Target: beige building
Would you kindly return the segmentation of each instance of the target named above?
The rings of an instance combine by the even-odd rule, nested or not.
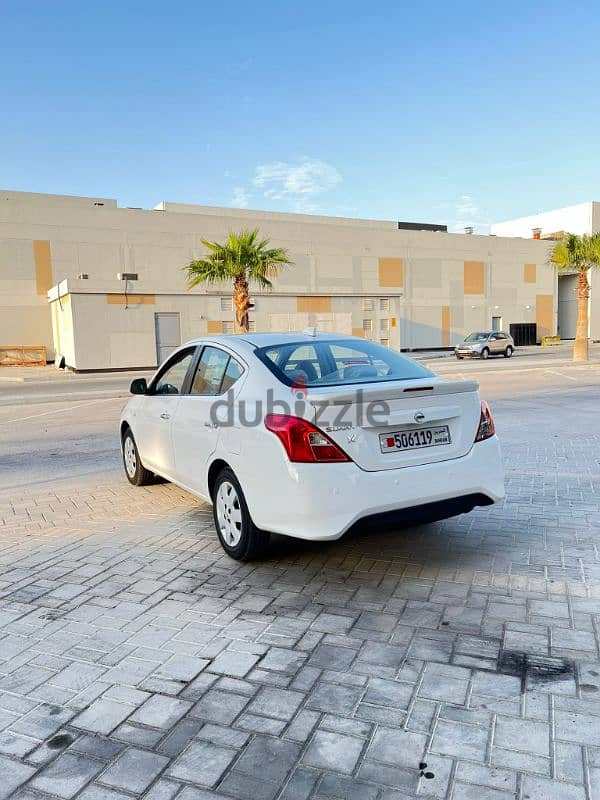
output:
[[[183,266],[204,251],[200,239],[222,239],[229,231],[257,226],[277,246],[287,247],[294,264],[275,279],[273,292],[255,292],[251,321],[257,330],[299,330],[313,323],[319,329],[365,336],[400,350],[449,347],[470,331],[495,327],[508,330],[512,323],[537,323],[537,338],[557,331],[557,280],[547,263],[549,243],[532,239],[458,234],[419,229],[396,222],[361,220],[162,203],[152,210],[119,208],[115,200],[0,191],[0,345],[46,345],[48,358],[61,353],[69,367],[81,370],[151,367],[174,346],[197,335],[234,331],[229,285],[187,291]],[[136,275],[134,280],[123,280],[123,274]]]

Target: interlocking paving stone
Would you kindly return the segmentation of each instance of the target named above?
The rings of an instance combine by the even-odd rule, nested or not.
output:
[[[30,783],[31,788],[64,798],[72,798],[104,768],[104,764],[81,754],[65,752],[50,764],[42,769]]]
[[[99,778],[102,783],[115,788],[135,793],[141,793],[148,787],[169,763],[169,759],[152,752],[131,748],[122,753],[116,760]]]
[[[30,778],[35,773],[35,768],[18,762],[0,755],[0,798],[3,800],[10,797],[13,792]]]
[[[364,745],[363,741],[350,736],[323,731],[318,731],[311,740],[303,756],[303,761],[307,765],[321,769],[332,770],[344,773],[352,773],[356,765]]]
[[[155,695],[151,697],[132,714],[129,721],[145,725],[165,729],[169,729],[194,705],[190,702],[170,697]]]
[[[91,705],[73,720],[72,723],[75,727],[95,733],[102,734],[109,734],[133,712],[134,708],[118,702],[105,699],[99,699],[94,701]]]
[[[237,751],[231,748],[214,745],[210,742],[199,741],[190,744],[169,768],[168,773],[171,777],[192,783],[210,787],[215,785],[237,755]]]
[[[301,693],[284,689],[272,688],[264,687],[252,701],[248,707],[248,712],[256,714],[260,714],[282,720],[290,720],[294,715],[304,699]]]

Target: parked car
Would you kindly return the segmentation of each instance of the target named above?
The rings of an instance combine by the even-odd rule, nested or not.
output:
[[[511,357],[514,351],[515,347],[513,338],[508,334],[502,331],[484,331],[469,334],[462,343],[458,344],[455,348],[455,354],[458,359],[468,358],[472,357],[486,359],[492,355],[502,355],[507,358]]]
[[[134,396],[122,411],[120,434],[125,472],[131,484],[144,485],[159,475],[213,504],[215,527],[224,550],[235,559],[251,559],[262,549],[271,532],[312,540],[335,540],[360,521],[413,523],[444,518],[499,501],[505,495],[500,449],[489,407],[479,398],[475,381],[446,381],[408,357],[361,338],[307,332],[295,334],[249,334],[198,339],[181,346],[162,365],[147,385],[145,378],[135,379],[130,387]]]

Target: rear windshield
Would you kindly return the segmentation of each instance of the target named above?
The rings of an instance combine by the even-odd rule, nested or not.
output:
[[[287,343],[260,348],[255,351],[259,359],[284,383],[291,386],[295,384],[311,387],[405,380],[430,377],[434,374],[414,361],[375,343],[367,341],[359,343],[340,340],[321,340]]]

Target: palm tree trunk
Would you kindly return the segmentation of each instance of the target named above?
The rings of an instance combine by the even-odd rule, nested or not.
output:
[[[573,352],[573,361],[587,361],[589,357],[588,342],[588,311],[589,285],[587,277],[587,271],[583,270],[578,273],[578,285],[577,289],[578,309],[578,313],[576,331],[576,335]]]
[[[236,317],[236,331],[240,333],[247,333],[249,329],[248,310],[249,312],[250,302],[248,288],[248,282],[245,276],[237,276],[234,281],[234,288],[233,299]]]

